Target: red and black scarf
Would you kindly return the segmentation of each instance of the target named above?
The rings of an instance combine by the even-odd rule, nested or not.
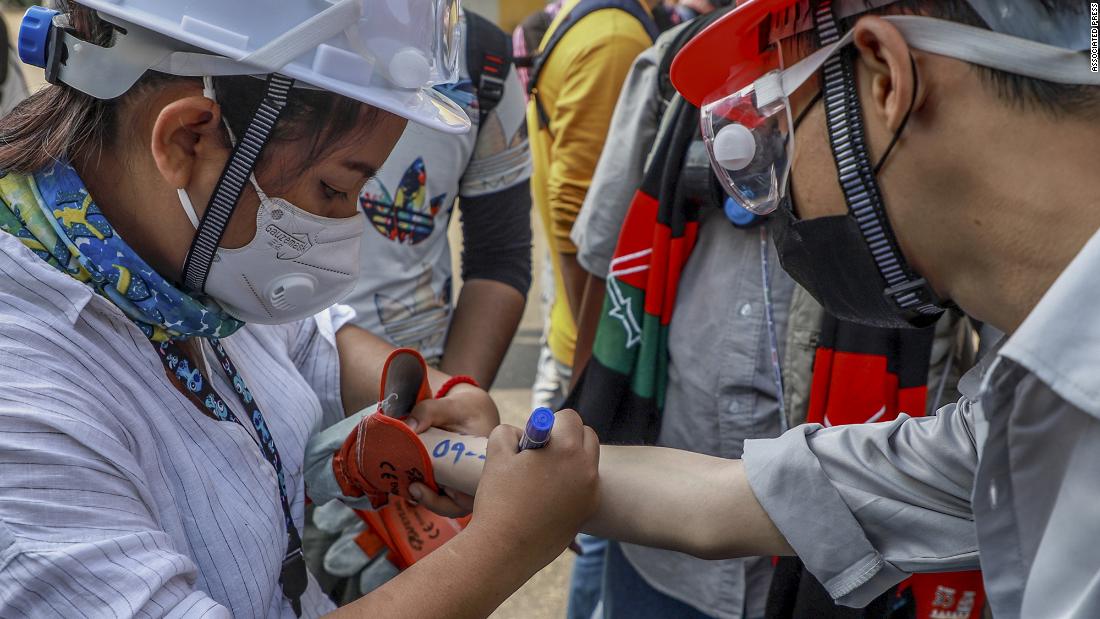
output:
[[[918,329],[886,329],[862,326],[825,315],[814,361],[807,422],[829,426],[894,420],[902,411],[914,416],[923,416],[926,408],[927,380],[934,328]]]
[[[668,129],[659,136],[640,188],[636,192],[623,225],[607,278],[604,304],[595,337],[591,359],[565,405],[576,409],[605,443],[652,444],[657,437],[668,378],[668,333],[681,273],[696,243],[700,205],[679,195],[678,182],[686,149],[698,131],[699,110],[677,97],[666,113],[675,115]]]

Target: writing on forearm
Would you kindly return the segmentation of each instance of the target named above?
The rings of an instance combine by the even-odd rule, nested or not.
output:
[[[467,448],[465,443],[459,440],[453,442],[449,439],[444,439],[437,444],[432,452],[432,457],[436,459],[449,459],[453,453],[453,463],[458,464],[461,458],[475,458],[482,461],[486,459],[484,451],[475,451]]]
[[[472,494],[477,487],[486,459],[487,439],[483,437],[464,435],[436,428],[432,428],[418,435],[430,457],[435,478],[440,485],[465,494]]]

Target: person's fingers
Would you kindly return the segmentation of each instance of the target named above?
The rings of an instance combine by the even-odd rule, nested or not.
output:
[[[571,428],[583,426],[583,423],[578,413],[572,409],[563,409],[555,413],[555,428],[560,424]]]
[[[443,488],[446,494],[458,507],[467,511],[467,513],[472,512],[474,504],[474,498],[473,496],[458,492],[449,488]]]
[[[579,415],[576,411],[569,409],[556,412],[554,431],[559,431],[566,435],[572,436],[579,441],[581,437],[581,431],[584,425]]]
[[[471,511],[456,503],[456,501],[447,495],[438,495],[425,485],[418,483],[410,485],[410,493],[415,500],[422,506],[437,514],[447,517],[455,518],[467,515]]]
[[[581,445],[583,440],[582,430],[583,424],[579,416],[575,411],[566,409],[556,413],[554,426],[551,433],[551,443],[562,449],[571,450]]]
[[[590,427],[584,425],[583,432],[583,445],[582,445],[584,452],[595,459],[598,464],[599,459],[600,449],[599,438],[595,431]]]
[[[440,400],[427,399],[417,404],[406,421],[406,424],[416,432],[421,433],[432,427],[439,426],[445,426],[449,421],[446,414],[449,407],[442,405]]]
[[[518,452],[518,446],[523,433],[521,429],[505,424],[501,424],[490,433],[487,445],[486,455],[489,460],[496,454],[502,455],[507,454],[514,454]]]

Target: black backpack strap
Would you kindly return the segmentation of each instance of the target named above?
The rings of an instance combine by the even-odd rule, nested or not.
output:
[[[608,9],[617,9],[626,12],[637,19],[645,29],[651,41],[655,41],[659,33],[657,25],[652,16],[637,0],[581,0],[562,20],[549,39],[542,46],[532,65],[529,81],[529,94],[534,102],[539,119],[540,127],[549,131],[550,120],[538,93],[538,84],[542,68],[556,47],[571,28],[584,18],[597,11]]]
[[[502,30],[490,21],[471,11],[465,10],[467,34],[467,65],[471,80],[476,90],[479,108],[479,129],[483,126],[489,114],[503,100],[505,81],[512,63],[511,38]]]
[[[670,75],[672,62],[683,47],[702,30],[730,11],[734,7],[728,6],[691,20],[676,34],[675,38],[661,57],[658,69],[658,88],[661,99],[667,104],[678,93],[672,83]]]
[[[8,30],[3,19],[0,19],[0,84],[4,83],[8,80],[10,48],[10,43]]]

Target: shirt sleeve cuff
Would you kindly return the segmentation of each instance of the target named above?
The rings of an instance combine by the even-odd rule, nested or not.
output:
[[[357,317],[357,313],[350,305],[338,304],[331,307],[328,311],[331,321],[331,334],[333,335],[341,330],[347,324],[354,321]],[[326,333],[326,336],[330,334]]]
[[[607,279],[610,267],[610,260],[586,251],[582,245],[578,244],[577,260],[581,267],[593,275],[602,279]]]
[[[822,584],[837,603],[852,607],[863,607],[909,575],[887,562],[873,546],[822,467],[810,444],[812,435],[822,428],[812,424],[794,428],[776,439],[746,441],[743,461],[748,481],[757,499],[808,569]]]

